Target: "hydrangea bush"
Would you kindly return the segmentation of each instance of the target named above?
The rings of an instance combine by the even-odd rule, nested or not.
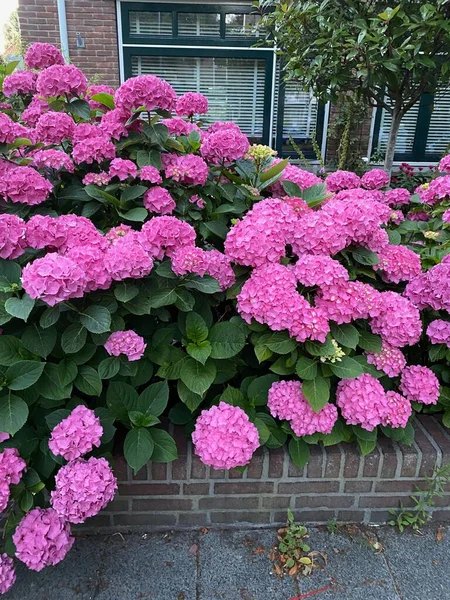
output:
[[[0,554],[0,594],[14,584],[14,557],[36,571],[61,561],[74,543],[70,527],[95,515],[113,499],[117,486],[110,460],[121,451],[136,473],[147,461],[168,462],[178,457],[175,443],[168,431],[167,421],[184,426],[201,460],[215,469],[245,468],[258,446],[277,448],[288,442],[291,459],[300,467],[308,461],[310,443],[329,445],[356,440],[364,454],[373,451],[379,434],[408,444],[413,442],[412,418],[417,411],[441,411],[450,425],[450,371],[446,363],[450,350],[450,294],[447,252],[450,189],[449,158],[442,160],[439,176],[412,195],[408,189],[390,188],[386,172],[375,168],[361,176],[339,170],[323,179],[275,157],[273,149],[251,144],[235,123],[208,122],[208,100],[199,93],[178,96],[167,82],[148,74],[130,79],[117,89],[90,84],[78,68],[65,64],[58,50],[46,44],[32,44],[26,55],[24,72],[5,68],[0,116],[0,386],[0,509],[6,517],[4,554]]]

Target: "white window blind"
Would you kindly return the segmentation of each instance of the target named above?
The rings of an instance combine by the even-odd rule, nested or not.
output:
[[[245,133],[251,137],[259,138],[262,136],[264,118],[270,118],[264,111],[265,61],[260,59],[164,56],[133,56],[132,61],[132,75],[147,74],[154,74],[167,80],[174,88],[179,95],[189,91],[197,91],[208,97],[210,109],[207,118],[211,121],[235,121]]]
[[[161,36],[172,37],[172,12],[154,12],[130,11],[129,15],[130,35]]]
[[[226,37],[259,37],[259,33],[256,26],[260,19],[260,15],[256,14],[230,13],[225,15],[225,33]]]
[[[419,109],[419,102],[406,113],[401,122],[395,149],[396,153],[412,153]],[[390,113],[383,109],[380,123],[380,127],[378,143],[378,148],[382,151],[386,150],[392,119]]]
[[[450,143],[450,89],[435,96],[435,98],[430,123],[426,147],[426,154],[443,154],[447,149]]]
[[[208,36],[220,37],[220,14],[214,13],[178,13],[178,36],[183,37]]]
[[[295,82],[286,82],[285,89],[285,100],[283,130],[283,136],[291,136],[294,138],[311,138],[317,126],[317,120],[318,104],[311,91],[309,92],[302,91]]]

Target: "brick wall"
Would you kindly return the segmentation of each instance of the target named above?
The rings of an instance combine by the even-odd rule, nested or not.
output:
[[[89,80],[94,79],[114,87],[119,85],[119,64],[115,0],[66,0],[66,11],[70,61],[83,70]],[[19,0],[19,19],[22,37],[27,44],[37,41],[43,41],[60,46],[58,19],[56,0]],[[85,40],[85,48],[76,48],[76,35],[78,31]]]
[[[406,506],[412,505],[409,496],[416,486],[423,488],[426,484],[424,477],[430,475],[435,467],[450,462],[450,436],[435,417],[426,416],[416,422],[416,441],[410,448],[383,438],[374,452],[363,458],[355,446],[349,443],[327,448],[311,446],[311,460],[303,470],[299,470],[291,463],[284,449],[258,451],[244,473],[237,471],[214,471],[204,466],[193,453],[181,429],[174,432],[179,450],[179,459],[169,465],[149,464],[133,477],[123,460],[119,459],[116,465],[116,473],[119,479],[119,494],[103,513],[92,519],[84,527],[91,530],[133,530],[172,529],[207,526],[228,527],[279,525],[286,521],[286,509],[290,507],[298,520],[306,522],[326,522],[333,518],[348,522],[384,522],[390,518],[388,509],[398,507],[400,500]],[[437,498],[433,516],[437,520],[450,520],[450,485],[443,498]]]

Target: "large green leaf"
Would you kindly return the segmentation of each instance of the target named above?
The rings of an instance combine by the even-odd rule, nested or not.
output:
[[[74,381],[74,386],[78,389],[83,393],[90,396],[100,396],[102,389],[102,382],[100,377],[97,371],[91,367],[87,365],[81,365],[78,370],[78,374]]]
[[[187,315],[186,320],[186,336],[192,341],[196,343],[204,341],[208,336],[208,328],[203,318],[196,312],[192,312]]]
[[[317,375],[318,368],[317,365],[317,361],[301,355],[296,364],[296,372],[298,376],[302,379],[307,380],[313,380]]]
[[[56,343],[57,335],[57,330],[54,328],[42,329],[35,324],[33,324],[25,329],[21,339],[23,344],[27,350],[45,359],[52,351]]]
[[[137,403],[137,410],[147,415],[159,416],[163,413],[167,406],[169,397],[169,388],[166,380],[149,385],[139,396]]]
[[[26,422],[29,412],[27,404],[20,398],[9,393],[7,396],[0,398],[0,431],[13,435],[21,429]]]
[[[169,305],[174,304],[177,300],[178,297],[174,289],[161,289],[163,290],[158,290],[153,293],[152,294],[149,299],[150,306],[153,308],[158,308]]]
[[[139,294],[139,289],[136,285],[130,284],[124,281],[114,287],[114,294],[117,300],[121,302],[129,302]]]
[[[41,396],[49,400],[59,401],[70,397],[72,392],[72,386],[71,382],[63,384],[61,376],[64,375],[61,371],[59,365],[52,363],[47,363],[41,376],[35,387]]]
[[[5,308],[6,312],[14,317],[18,318],[26,322],[35,304],[35,300],[31,298],[28,294],[24,294],[22,298],[9,298],[5,304]]]
[[[76,353],[82,349],[86,342],[87,332],[86,328],[80,323],[73,323],[66,329],[64,331],[61,338],[61,346],[63,351],[68,354]]]
[[[319,343],[321,342],[307,340],[305,343],[305,347],[308,353],[314,356],[324,356],[331,355],[335,354],[336,349],[332,343],[328,338],[324,343]]]
[[[315,412],[318,413],[327,403],[329,399],[330,393],[329,385],[325,379],[319,376],[311,380],[305,380],[302,384],[302,390],[305,397]]]
[[[331,333],[334,339],[340,344],[345,347],[355,349],[358,344],[359,340],[359,334],[357,328],[350,324],[343,324],[339,325],[335,324],[332,324],[331,329]]]
[[[193,343],[188,344],[186,348],[187,353],[193,358],[199,362],[205,364],[211,354],[212,348],[210,343],[207,339],[197,344]]]
[[[111,323],[111,313],[104,307],[97,305],[90,305],[84,312],[80,314],[80,321],[89,332],[96,334],[106,333],[106,332],[110,331]]]
[[[359,247],[352,252],[352,255],[355,261],[363,265],[370,266],[375,265],[379,263],[379,259],[377,254],[363,247]]]
[[[212,384],[215,378],[217,370],[214,362],[210,359],[203,365],[192,358],[187,358],[189,359],[183,360],[180,375],[182,381],[194,394],[202,395],[207,391]]]
[[[215,324],[211,329],[208,338],[211,344],[212,349],[211,353],[211,357],[217,359],[225,359],[233,357],[241,351],[245,345],[246,336],[242,328],[230,322],[221,322]]]
[[[307,443],[301,439],[296,439],[292,438],[289,443],[289,454],[293,462],[298,468],[302,469],[306,465],[309,460],[310,456],[310,451],[309,447]]]
[[[154,428],[149,432],[154,442],[154,449],[151,457],[152,461],[164,463],[172,462],[178,458],[177,448],[174,440],[167,432],[161,429],[156,429]]]
[[[101,379],[110,379],[115,376],[119,372],[121,364],[120,358],[115,356],[111,356],[101,361],[98,367],[98,372]]]
[[[276,375],[269,374],[257,378],[253,380],[250,384],[247,389],[247,396],[250,402],[256,406],[261,406],[267,404],[268,393],[270,388],[275,382],[279,381],[279,377]]]
[[[115,108],[114,98],[113,95],[107,93],[101,92],[90,97],[90,99],[99,103],[102,104],[108,108],[112,110]]]
[[[150,459],[154,450],[155,444],[149,430],[141,427],[130,429],[125,438],[124,445],[124,455],[127,462],[136,474]]]
[[[10,366],[14,364],[22,359],[23,347],[22,342],[17,337],[8,335],[0,335],[0,365],[5,366]]]
[[[8,387],[13,390],[22,390],[28,388],[37,382],[41,375],[45,366],[45,362],[40,362],[25,360],[16,363],[9,367],[6,374],[6,378],[8,383]]]
[[[21,267],[15,262],[10,260],[0,259],[0,292],[6,292],[11,290],[13,285],[18,286],[21,282]]]
[[[126,383],[117,381],[112,381],[109,385],[107,390],[106,399],[107,404],[112,414],[122,421],[126,421],[128,417],[128,413],[136,409],[138,398],[138,393],[132,386]]]
[[[353,378],[357,377],[363,374],[364,370],[362,366],[355,360],[348,356],[344,356],[341,360],[331,364],[329,366],[331,370],[334,374],[342,379]]]
[[[177,392],[180,399],[189,409],[193,413],[200,405],[202,401],[202,397],[199,395],[191,391],[180,379],[177,383]]]
[[[379,336],[370,332],[363,330],[359,331],[359,339],[358,344],[360,347],[368,352],[375,353],[380,353],[382,349],[382,338]]]
[[[273,352],[280,354],[288,354],[295,350],[297,346],[297,343],[295,339],[291,338],[287,332],[282,331],[280,332],[275,332],[262,335],[258,340],[258,345],[266,346]]]
[[[202,277],[194,275],[190,275],[184,280],[184,284],[186,288],[197,290],[203,293],[207,294],[211,294],[216,293],[222,291],[216,279],[206,275]]]

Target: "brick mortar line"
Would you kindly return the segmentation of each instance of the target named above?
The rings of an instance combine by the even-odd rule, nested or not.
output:
[[[434,438],[422,424],[419,419],[416,419],[417,424],[433,447],[436,451],[436,466],[439,467],[442,465],[442,451],[440,447]]]

